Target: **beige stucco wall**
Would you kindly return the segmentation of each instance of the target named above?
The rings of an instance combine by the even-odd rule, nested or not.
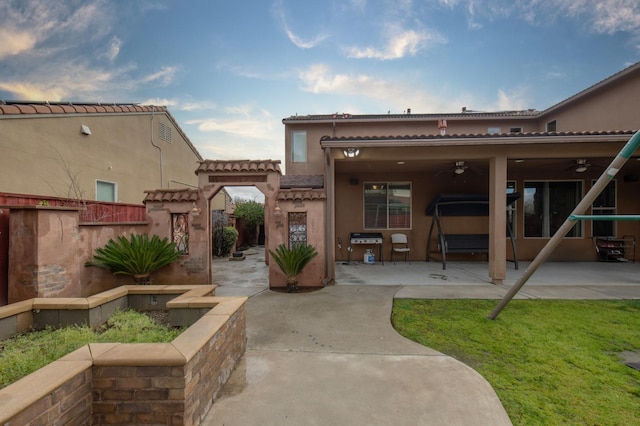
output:
[[[197,181],[194,171],[197,166],[198,156],[187,143],[168,115],[164,112],[148,113],[142,113],[63,114],[5,115],[0,117],[0,167],[3,171],[3,178],[0,182],[0,191],[7,192],[78,198],[78,194],[73,190],[72,179],[77,179],[77,186],[85,199],[96,199],[96,180],[100,180],[117,183],[117,201],[132,203],[141,203],[144,197],[144,190],[160,188],[182,188],[183,184],[196,185]],[[158,138],[158,127],[161,122],[172,129],[172,144]],[[81,133],[81,125],[89,126],[92,134],[87,136]],[[160,148],[162,152],[162,180],[161,175]],[[160,149],[152,146],[152,137],[154,142]]]
[[[603,88],[591,91],[567,105],[562,104],[555,108],[551,108],[549,112],[542,115],[539,120],[539,130],[544,131],[547,122],[555,120],[559,131],[634,130],[640,129],[640,116],[638,112],[638,99],[640,99],[640,75],[636,72],[615,81]]]

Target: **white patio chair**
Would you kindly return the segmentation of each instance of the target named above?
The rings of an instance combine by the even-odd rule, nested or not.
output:
[[[395,233],[391,235],[392,248],[391,253],[391,260],[395,263],[395,257],[394,259],[395,254],[404,254],[404,259],[407,263],[410,250],[407,235],[402,233]]]

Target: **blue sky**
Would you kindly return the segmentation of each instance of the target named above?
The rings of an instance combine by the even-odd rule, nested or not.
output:
[[[166,105],[203,156],[210,159],[284,159],[282,118],[297,114],[347,113],[401,113],[410,107],[413,113],[459,112],[463,106],[471,110],[490,111],[548,107],[640,60],[640,2],[636,0],[302,0],[135,0],[0,0],[0,99],[17,100],[135,103]]]

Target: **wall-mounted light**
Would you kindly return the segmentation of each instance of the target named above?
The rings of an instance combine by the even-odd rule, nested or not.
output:
[[[280,216],[282,215],[282,211],[279,205],[279,201],[276,201],[276,206],[274,210],[274,216]]]
[[[348,147],[350,148],[345,148],[343,151],[344,156],[347,158],[354,158],[358,156],[360,152],[359,148],[355,147]]]
[[[82,124],[81,127],[81,133],[85,135],[91,135],[92,133],[88,125]]]
[[[199,216],[201,211],[201,209],[197,207],[196,202],[193,202],[193,206],[191,210],[190,209],[190,214],[193,216]]]

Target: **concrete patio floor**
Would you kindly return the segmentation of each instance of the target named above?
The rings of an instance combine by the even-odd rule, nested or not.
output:
[[[393,298],[462,298],[501,299],[526,270],[531,262],[520,262],[519,269],[515,269],[513,263],[507,263],[507,277],[502,285],[492,285],[488,272],[488,263],[483,261],[471,262],[448,262],[444,271],[440,262],[431,261],[392,262],[369,264],[350,262],[336,262],[335,285],[340,286],[360,285],[379,286],[387,285],[402,286]],[[604,299],[640,299],[640,262],[595,262],[547,262],[540,267],[514,298]],[[213,260],[213,282],[219,286],[216,293],[221,296],[252,296],[268,289],[268,267],[264,262],[265,256],[264,247],[254,247],[245,252],[245,261],[230,261],[226,258]]]
[[[445,271],[441,263],[420,261],[374,264],[337,262],[335,284],[311,293],[289,294],[270,291],[268,287],[268,268],[264,262],[264,247],[256,247],[246,251],[244,261],[213,260],[213,273],[218,296],[250,296],[247,307],[247,351],[202,424],[207,425],[261,425],[266,424],[299,425],[351,424],[507,425],[511,423],[491,386],[473,370],[453,358],[403,338],[391,327],[390,316],[393,298],[501,299],[530,264],[522,261],[518,271],[509,263],[507,280],[501,285],[490,284],[487,262],[449,262]],[[640,263],[550,262],[541,266],[516,296],[520,298],[589,299],[640,299]]]

